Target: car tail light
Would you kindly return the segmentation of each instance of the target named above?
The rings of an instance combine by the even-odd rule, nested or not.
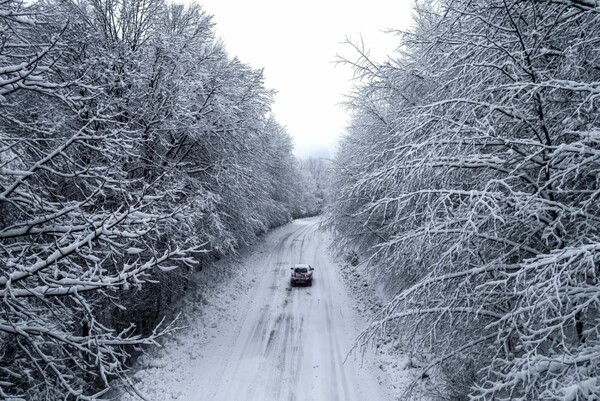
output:
[[[306,276],[308,278],[312,277],[311,276],[311,273],[307,273]]]
[[[295,273],[293,271],[291,274],[292,277],[295,277]]]

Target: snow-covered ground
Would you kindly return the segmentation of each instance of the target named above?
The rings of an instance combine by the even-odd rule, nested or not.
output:
[[[405,347],[392,333],[382,334],[374,338],[362,352],[370,353],[378,368],[376,372],[377,380],[393,400],[407,400],[407,392],[410,388],[412,395],[421,400],[431,400],[431,382],[429,378],[422,379],[422,368],[424,364],[419,355],[412,355]],[[355,312],[360,315],[363,321],[370,322],[383,306],[394,294],[392,290],[386,288],[386,284],[381,277],[377,277],[373,268],[365,264],[364,261],[357,266],[352,266],[348,263],[343,263],[342,276],[353,299]]]
[[[149,400],[214,401],[274,400],[372,401],[396,399],[400,387],[405,383],[406,362],[383,347],[368,348],[365,352],[349,353],[356,337],[365,326],[370,313],[366,308],[372,295],[360,280],[345,280],[327,249],[330,240],[327,235],[318,229],[319,219],[299,220],[270,232],[253,250],[239,255],[236,262],[229,258],[197,274],[198,288],[185,301],[183,320],[189,327],[166,341],[163,348],[141,358],[132,380],[139,393]],[[310,263],[315,269],[313,287],[289,287],[290,266],[296,263]],[[138,398],[131,394],[124,394],[122,400],[132,400]],[[361,291],[349,285],[365,287]],[[359,296],[363,300],[356,300],[351,294]]]

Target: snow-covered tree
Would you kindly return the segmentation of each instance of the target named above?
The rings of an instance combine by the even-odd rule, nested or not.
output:
[[[153,270],[169,270],[178,265],[193,265],[190,252],[201,248],[183,243],[157,247],[162,230],[177,221],[183,205],[165,208],[162,201],[171,195],[158,191],[155,182],[142,180],[129,174],[128,161],[136,157],[137,132],[128,129],[118,104],[112,101],[110,86],[88,66],[74,65],[78,57],[88,57],[80,42],[68,42],[74,29],[81,28],[77,23],[56,24],[54,20],[60,13],[35,4],[26,6],[18,2],[2,2],[0,11],[5,39],[1,54],[3,91],[0,133],[2,166],[1,189],[2,226],[0,232],[2,263],[0,282],[2,313],[0,319],[1,369],[0,392],[3,398],[55,399],[69,397],[89,400],[106,390],[110,378],[123,374],[129,346],[155,343],[157,338],[171,330],[170,326],[155,327],[143,336],[133,324],[114,328],[111,317],[98,308],[100,302],[118,304],[119,291],[138,288],[150,278]]]
[[[310,191],[315,198],[316,203],[312,214],[319,214],[324,210],[325,205],[329,203],[330,195],[329,191],[331,186],[331,159],[309,157],[309,158],[300,161],[300,169],[305,174],[307,181],[311,183],[311,187]]]
[[[364,57],[356,63],[360,84],[350,105],[356,116],[336,162],[336,200],[331,213],[332,224],[345,246],[357,246],[369,253],[383,275],[394,277],[398,292],[365,335],[365,339],[382,329],[396,330],[399,336],[411,339],[415,349],[431,351],[425,370],[435,370],[449,397],[452,389],[462,398],[500,400],[561,399],[592,399],[600,395],[600,383],[596,378],[600,369],[599,306],[599,276],[598,143],[598,84],[600,76],[600,7],[593,1],[477,1],[450,0],[423,2],[417,7],[415,29],[403,34],[398,56],[383,65],[373,65]]]
[[[112,379],[124,375],[132,348],[155,343],[159,337],[173,330],[172,323],[161,323],[170,304],[184,293],[194,268],[208,257],[231,252],[269,228],[288,221],[299,206],[291,194],[297,182],[286,175],[292,159],[289,137],[270,120],[271,91],[264,87],[262,73],[228,56],[222,45],[214,39],[211,18],[197,6],[184,7],[159,0],[114,1],[96,0],[74,2],[58,0],[27,2],[0,0],[0,301],[0,398],[45,399],[95,399],[106,392]]]

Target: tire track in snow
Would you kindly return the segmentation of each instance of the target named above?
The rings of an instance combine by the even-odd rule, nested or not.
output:
[[[345,321],[345,317],[354,315],[339,276],[339,267],[333,263],[327,253],[329,238],[318,230],[318,219],[298,221],[275,231],[266,254],[247,268],[247,277],[238,278],[257,281],[236,306],[241,318],[225,327],[221,337],[204,347],[204,357],[196,359],[192,368],[198,382],[190,386],[178,401],[380,401],[378,385],[371,374],[354,363],[342,363],[357,333],[352,322]],[[315,267],[315,280],[312,287],[289,287],[289,268],[296,263],[308,263]]]

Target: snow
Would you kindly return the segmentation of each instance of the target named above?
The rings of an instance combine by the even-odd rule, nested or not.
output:
[[[409,388],[420,393],[420,399],[427,400],[426,393],[431,384],[428,380],[421,379],[423,364],[416,355],[410,355],[392,333],[382,333],[381,337],[373,339],[372,349],[366,349],[365,352],[372,352],[378,368],[377,377],[378,382],[387,392],[390,398],[394,400],[402,400],[407,399],[406,394]],[[353,308],[361,316],[363,321],[373,321],[376,314],[380,311],[384,304],[391,301],[393,295],[391,291],[386,291],[384,282],[373,274],[373,268],[361,263],[354,267],[346,264],[342,271],[342,275],[351,294],[355,300]],[[357,263],[360,258],[356,258]]]
[[[592,397],[598,389],[597,384],[599,379],[594,377],[595,378],[589,378],[580,382],[564,388],[562,392],[563,396],[562,401],[573,401],[581,399],[588,399],[588,397]]]
[[[368,321],[357,312],[361,307],[349,296],[352,292],[340,273],[340,265],[334,262],[327,250],[330,240],[327,234],[318,230],[319,220],[312,218],[299,220],[270,232],[254,249],[243,252],[237,259],[225,258],[196,275],[197,286],[183,302],[182,323],[189,327],[172,336],[161,348],[141,357],[131,380],[139,393],[149,400],[209,401],[242,400],[384,401],[392,400],[394,382],[393,375],[404,372],[410,362],[407,358],[395,360],[397,355],[374,352],[375,347],[351,352],[354,341]],[[291,287],[289,283],[290,267],[298,263],[307,263],[315,268],[313,287]],[[126,401],[139,399],[131,390],[119,399]]]

